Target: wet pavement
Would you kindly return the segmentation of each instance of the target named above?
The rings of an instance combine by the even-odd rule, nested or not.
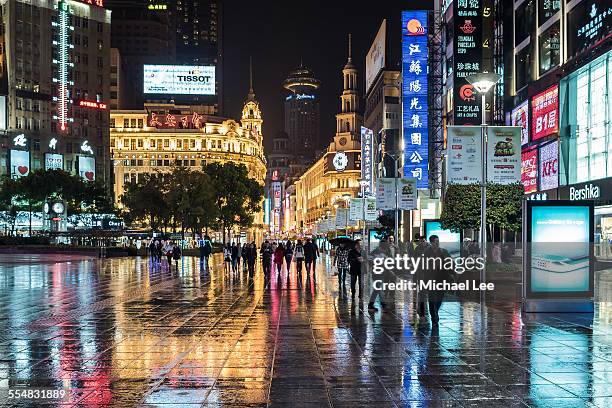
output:
[[[266,282],[259,270],[253,282],[244,274],[225,273],[217,263],[210,273],[203,272],[196,258],[183,258],[178,272],[150,264],[148,258],[99,259],[46,255],[0,255],[0,406],[150,407],[285,406],[290,407],[351,406],[394,407],[612,407],[612,308],[609,297],[610,279],[597,282],[605,289],[594,315],[522,315],[517,302],[490,304],[483,308],[476,302],[447,302],[441,308],[439,329],[416,317],[410,298],[399,296],[392,310],[369,313],[366,306],[338,296],[336,278],[331,275],[327,257],[318,264],[315,279],[297,278],[294,271]],[[8,399],[7,388],[20,390],[24,387],[65,391],[67,396],[61,400]]]

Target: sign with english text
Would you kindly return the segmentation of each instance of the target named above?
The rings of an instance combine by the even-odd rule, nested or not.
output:
[[[538,190],[537,182],[538,180],[537,174],[538,172],[538,153],[537,149],[531,149],[533,150],[523,151],[521,155],[521,181],[524,187],[524,190],[526,194],[532,193]]]
[[[487,166],[487,181],[492,183],[504,185],[518,183],[521,179],[521,128],[514,126],[489,126],[486,128],[488,137]]]
[[[539,148],[539,190],[547,190],[557,188],[559,185],[559,141],[555,140],[554,142],[544,145]]]
[[[482,176],[482,139],[480,126],[447,126],[447,182],[451,184],[467,184],[480,183]]]
[[[531,106],[532,116],[531,114],[532,124],[532,140],[534,141],[558,133],[559,129],[559,90],[558,85],[555,85],[536,95],[532,99]]]

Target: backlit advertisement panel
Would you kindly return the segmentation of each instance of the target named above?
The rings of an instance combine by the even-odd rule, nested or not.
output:
[[[557,84],[548,89],[534,96],[531,103],[532,109],[531,122],[532,120],[532,139],[534,141],[559,132],[559,89]]]
[[[539,176],[540,190],[547,190],[557,188],[559,185],[559,141],[555,140],[554,142],[544,145],[539,148]]]
[[[374,183],[373,170],[374,166],[373,155],[373,132],[372,130],[362,126],[361,131],[361,180],[367,181],[367,184],[364,183],[364,191],[365,196],[372,195],[374,191]]]
[[[594,203],[586,201],[571,201],[560,200],[556,201],[526,201],[527,216],[526,287],[526,297],[531,298],[572,298],[591,297],[593,293],[593,248],[591,244],[593,236]]]
[[[489,126],[486,128],[488,139],[487,166],[487,181],[498,184],[509,184],[518,183],[521,178],[521,169],[520,128],[513,126]]]
[[[207,95],[215,95],[215,66],[158,65],[144,65],[144,94]]]
[[[427,243],[432,235],[437,235],[439,238],[441,248],[446,249],[451,257],[456,257],[460,256],[461,244],[462,241],[460,232],[453,232],[448,229],[443,229],[439,220],[431,220],[429,219],[424,221],[425,235]]]
[[[522,128],[521,135],[521,145],[526,145],[529,141],[529,118],[528,114],[529,106],[528,101],[525,101],[512,110],[511,118],[511,122],[512,126],[517,126]]]
[[[46,153],[45,156],[45,168],[46,170],[53,169],[57,169],[62,170],[63,168],[63,155],[61,154]]]
[[[417,188],[428,188],[428,158],[429,154],[428,133],[428,86],[427,65],[428,61],[427,26],[427,11],[402,11],[402,73],[403,77],[402,90],[402,97],[404,144],[404,159],[403,176],[407,178],[415,178],[417,182]]]
[[[523,151],[521,157],[521,181],[524,187],[525,194],[536,192],[538,188],[537,183],[538,179],[537,175],[538,171],[538,153],[537,149],[527,151]]]
[[[482,176],[482,139],[480,126],[447,126],[447,179],[448,183],[457,184],[465,184],[480,183]]]
[[[14,150],[10,150],[10,157],[9,172],[12,178],[17,178],[24,177],[28,175],[30,171],[30,162],[29,164],[30,155],[28,151]]]
[[[95,181],[95,158],[87,156],[78,156],[78,168],[80,177],[86,181]]]
[[[366,84],[365,88],[367,92],[378,74],[385,66],[386,38],[386,20],[383,21],[369,50],[366,56],[366,71],[365,76]]]

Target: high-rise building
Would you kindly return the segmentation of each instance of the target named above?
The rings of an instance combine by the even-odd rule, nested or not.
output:
[[[102,7],[103,1],[69,0],[61,1],[1,0],[2,14],[2,37],[0,79],[0,127],[3,131],[0,137],[0,174],[8,174],[13,177],[25,176],[32,170],[44,168],[61,168],[89,180],[100,179],[110,185],[109,128],[110,52],[111,12]]]
[[[320,119],[318,96],[316,92],[320,85],[320,81],[315,78],[311,70],[301,64],[300,66],[291,72],[283,83],[283,87],[291,92],[285,99],[285,131],[289,139],[288,149],[296,161],[305,164],[314,161],[316,151],[319,147]]]

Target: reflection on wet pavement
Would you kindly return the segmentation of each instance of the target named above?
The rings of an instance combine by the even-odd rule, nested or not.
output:
[[[183,258],[179,270],[170,272],[165,264],[153,267],[146,258],[98,259],[46,255],[34,256],[2,255],[0,262],[0,389],[20,387],[65,389],[69,395],[63,400],[33,401],[0,399],[1,406],[150,407],[282,406],[465,407],[612,407],[612,339],[610,303],[599,303],[595,315],[521,315],[518,303],[495,304],[482,309],[474,302],[446,302],[441,309],[439,329],[417,319],[410,299],[399,296],[392,311],[368,313],[366,306],[338,296],[336,278],[330,275],[326,257],[317,266],[316,279],[298,278],[293,270],[265,281],[260,270],[251,282],[243,271],[236,275],[224,273],[218,258],[210,273],[202,270],[197,259]],[[609,300],[609,282],[600,282],[607,292],[598,299]]]

